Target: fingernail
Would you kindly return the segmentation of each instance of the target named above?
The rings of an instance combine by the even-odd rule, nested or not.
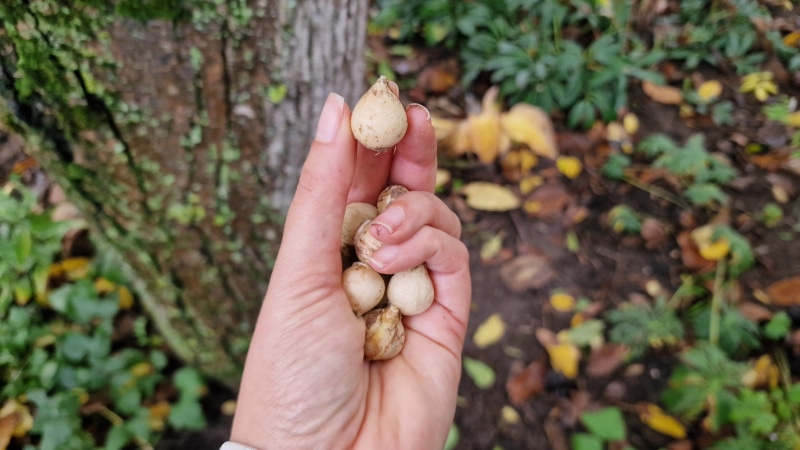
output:
[[[390,206],[373,220],[372,225],[373,227],[384,227],[389,234],[393,233],[400,225],[404,218],[404,211],[402,208],[395,206]],[[378,228],[374,234],[381,235],[382,231]]]
[[[412,107],[415,108],[420,108],[425,111],[425,112],[427,116],[427,121],[431,123],[431,115],[429,111],[424,105],[417,103],[411,103],[406,107],[406,111],[409,111]]]
[[[382,269],[388,266],[392,262],[396,259],[399,250],[397,246],[393,245],[388,246],[384,245],[379,250],[372,254],[370,261],[372,266],[378,269]]]
[[[326,144],[332,142],[336,137],[339,130],[342,117],[344,102],[343,97],[335,93],[330,93],[321,112],[315,135],[315,141]]]

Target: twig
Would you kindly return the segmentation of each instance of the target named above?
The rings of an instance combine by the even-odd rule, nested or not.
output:
[[[643,183],[630,176],[624,176],[623,180],[633,186],[676,205],[684,209],[691,209],[691,206],[678,197],[663,189],[653,185]]]

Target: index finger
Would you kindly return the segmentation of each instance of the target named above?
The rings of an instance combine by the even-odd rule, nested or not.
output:
[[[408,123],[408,130],[404,138],[397,145],[389,175],[389,183],[402,185],[413,191],[421,191],[434,192],[437,164],[437,143],[434,129],[431,123],[430,114],[426,108],[419,104],[410,104],[407,109]]]

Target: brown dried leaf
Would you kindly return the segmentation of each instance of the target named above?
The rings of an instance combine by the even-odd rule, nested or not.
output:
[[[0,417],[0,449],[6,449],[8,446],[11,440],[13,432],[19,420],[19,414],[15,413],[10,414],[2,417]]]
[[[691,236],[691,232],[685,231],[677,235],[677,241],[681,250],[681,259],[684,266],[688,269],[700,272],[706,271],[715,268],[715,262],[707,260],[700,255],[698,248]]]
[[[767,321],[771,319],[773,315],[772,311],[765,307],[759,304],[751,302],[744,302],[738,305],[738,310],[741,315],[755,323],[759,323]]]
[[[446,67],[442,66],[432,66],[424,69],[418,76],[418,87],[429,93],[437,94],[441,94],[446,92],[456,85],[458,79],[454,73]]]
[[[546,361],[542,360],[537,360],[525,367],[521,372],[510,378],[506,383],[506,389],[510,402],[514,405],[520,405],[530,398],[538,394],[544,389],[545,383],[545,379],[548,369]]]
[[[646,81],[642,81],[642,88],[645,94],[657,102],[669,105],[680,105],[683,101],[683,93],[681,89],[667,85],[659,85]]]
[[[550,219],[558,217],[572,200],[566,188],[560,184],[546,184],[536,189],[532,194],[528,196],[523,205],[523,208],[530,216],[545,219]]]
[[[554,279],[556,274],[550,267],[547,259],[541,256],[530,254],[521,255],[505,264],[499,270],[499,276],[511,292],[521,292],[527,289],[537,289],[542,287]]]
[[[650,217],[648,217],[643,220],[640,233],[645,242],[645,247],[648,249],[659,249],[664,247],[667,243],[668,232],[669,228],[667,224],[657,219]]]
[[[628,347],[620,344],[609,343],[597,348],[592,351],[585,368],[587,375],[594,377],[604,377],[613,373],[622,363],[629,352]]]
[[[548,418],[544,423],[544,430],[550,445],[550,449],[555,450],[568,450],[571,448],[568,443],[566,436],[564,432],[563,426],[556,421]]]
[[[766,289],[766,292],[769,297],[772,304],[787,307],[800,305],[800,275],[775,282]]]

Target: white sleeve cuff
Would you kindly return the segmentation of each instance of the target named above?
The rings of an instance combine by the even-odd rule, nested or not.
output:
[[[229,441],[225,441],[227,442],[223,443],[219,450],[257,450],[259,449],[245,445]]]

